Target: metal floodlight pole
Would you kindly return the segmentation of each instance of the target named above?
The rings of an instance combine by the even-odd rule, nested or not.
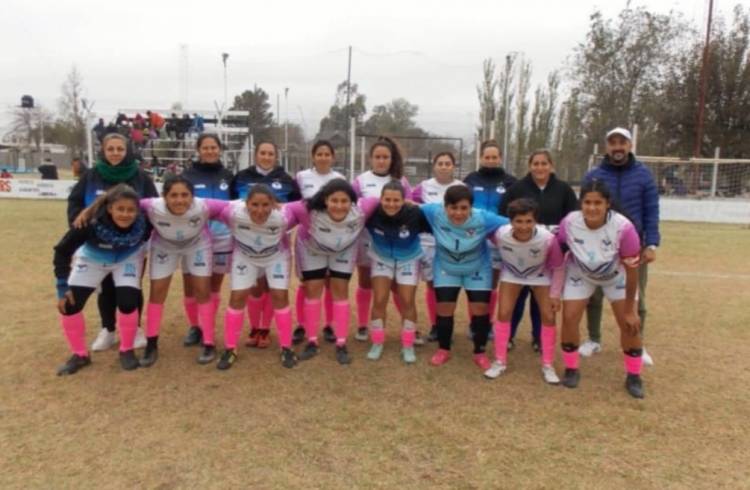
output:
[[[289,160],[288,152],[289,122],[288,118],[289,114],[288,97],[289,89],[287,86],[284,91],[285,95],[285,117],[284,140],[284,151],[285,165],[285,169],[288,170]]]
[[[228,97],[227,64],[227,60],[229,57],[228,53],[225,52],[221,54],[224,72],[224,109],[227,109]]]
[[[698,108],[696,130],[696,136],[693,153],[695,158],[700,157],[704,128],[705,103],[708,80],[708,67],[710,54],[709,47],[710,42],[714,1],[709,0],[709,8],[707,21],[705,45],[704,46],[701,71],[700,76],[700,87]]]

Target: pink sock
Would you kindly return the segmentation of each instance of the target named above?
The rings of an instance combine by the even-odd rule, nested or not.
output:
[[[496,317],[497,312],[496,310],[498,299],[499,294],[497,288],[491,292],[490,303],[489,301],[488,311],[491,319]]]
[[[276,325],[279,338],[279,343],[282,348],[291,348],[292,342],[292,321],[291,310],[288,306],[282,309],[278,309],[274,310],[274,316],[276,321]]]
[[[212,292],[210,296],[213,309],[215,314],[218,312],[220,304],[220,293],[216,292]]]
[[[494,343],[496,360],[505,364],[507,363],[507,348],[511,327],[509,322],[495,321],[494,328],[494,332],[495,336]]]
[[[257,298],[249,294],[247,301],[247,310],[251,329],[258,329],[260,324],[262,309],[262,296]]]
[[[630,355],[624,354],[624,361],[625,367],[627,374],[640,375],[642,366],[642,357],[640,356],[635,357]]]
[[[370,329],[369,327],[371,343],[380,345],[384,344],[385,338],[385,332],[383,328],[383,319],[373,319],[370,323]]]
[[[372,297],[372,290],[359,287],[356,290],[357,320],[359,326],[364,326],[368,324],[368,320],[370,313],[370,309]],[[335,323],[335,310],[333,313],[334,321]]]
[[[545,325],[542,327],[541,338],[541,342],[542,364],[546,366],[550,366],[554,364],[555,354],[556,330],[555,325]]]
[[[330,326],[333,322],[333,297],[331,292],[330,287],[326,287],[324,294],[324,303],[325,317],[326,325]]]
[[[345,300],[341,301],[334,301],[333,306],[333,313],[334,329],[337,340],[335,345],[340,346],[345,345],[347,339],[349,327],[349,302]]]
[[[159,335],[163,312],[164,305],[149,302],[146,311],[146,336],[150,338],[155,337]]]
[[[198,309],[196,299],[193,297],[183,297],[183,304],[186,315],[191,326],[197,326],[199,322],[198,319]]]
[[[318,342],[317,337],[319,329],[321,302],[319,299],[308,299],[306,298],[304,303],[305,305],[304,312],[305,310],[304,317],[305,323],[304,325],[307,338],[309,342],[316,343]]]
[[[203,341],[204,345],[214,346],[215,321],[215,317],[213,307],[210,301],[198,305],[199,324],[201,328],[203,336]]]
[[[304,288],[300,285],[296,291],[295,302],[296,321],[297,325],[305,325],[304,316],[305,303]]]
[[[263,306],[260,325],[260,330],[269,330],[274,316],[274,311],[270,293],[264,293],[263,298]]]
[[[225,312],[224,321],[224,341],[226,349],[235,349],[242,330],[244,319],[244,309],[235,309],[231,307],[228,307]]]
[[[402,347],[407,348],[413,347],[416,334],[415,323],[409,320],[404,320],[402,330],[401,337]]]
[[[434,288],[428,286],[425,290],[425,298],[429,321],[430,321],[430,326],[436,325],[436,308],[437,304],[435,292]]]
[[[400,298],[397,294],[392,294],[394,304],[398,312],[400,317],[403,317],[403,309]]]
[[[577,348],[575,352],[567,352],[563,350],[562,355],[564,364],[567,369],[578,369],[579,363],[579,353]]]
[[[70,349],[73,353],[83,357],[88,357],[88,351],[86,347],[85,330],[85,320],[82,312],[71,315],[61,315],[59,320]]]
[[[120,345],[119,352],[125,352],[134,349],[134,343],[138,326],[138,311],[137,309],[127,314],[122,313],[118,308],[116,313],[117,319],[117,323],[120,333]]]

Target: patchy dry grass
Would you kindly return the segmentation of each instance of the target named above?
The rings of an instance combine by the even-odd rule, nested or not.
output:
[[[154,368],[122,373],[114,351],[95,354],[93,366],[70,378],[56,378],[53,370],[68,356],[54,310],[51,248],[65,228],[63,202],[0,201],[0,222],[4,223],[0,269],[1,318],[0,341],[0,484],[1,488],[229,488],[520,488],[736,488],[750,485],[747,460],[750,455],[750,373],[746,367],[750,351],[750,267],[745,256],[750,247],[750,230],[744,227],[665,223],[664,244],[650,276],[648,346],[657,364],[645,372],[647,399],[632,401],[623,390],[622,361],[612,320],[606,319],[605,352],[583,363],[582,387],[573,391],[543,385],[525,325],[506,377],[489,383],[470,362],[470,347],[463,334],[466,322],[459,319],[454,360],[440,369],[426,363],[435,346],[421,347],[417,366],[403,367],[398,357],[398,338],[392,322],[384,359],[376,364],[365,360],[366,344],[351,342],[355,363],[345,368],[335,364],[332,347],[325,345],[321,356],[291,371],[281,368],[275,350],[253,351],[242,348],[239,363],[228,373],[194,363],[197,351],[181,347],[184,322],[176,283],[166,311],[160,361]],[[90,340],[98,327],[94,304],[87,308]],[[702,275],[708,273],[735,276],[728,279]]]

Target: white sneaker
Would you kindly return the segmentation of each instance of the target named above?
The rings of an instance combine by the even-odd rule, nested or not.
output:
[[[652,358],[648,353],[644,347],[642,350],[642,363],[646,366],[653,366],[654,362]]]
[[[115,331],[110,332],[105,328],[101,328],[96,338],[91,345],[92,351],[104,351],[109,349],[118,343]]]
[[[147,344],[147,340],[144,334],[143,329],[139,327],[137,330],[136,335],[134,342],[134,348],[137,349],[145,348]]]
[[[556,385],[560,383],[560,379],[559,379],[553,366],[548,365],[542,367],[542,374],[545,382],[549,384]]]
[[[591,357],[593,354],[601,352],[601,345],[599,342],[595,342],[590,340],[586,340],[578,349],[580,355],[584,357]]]
[[[489,379],[494,379],[498,377],[504,373],[507,369],[507,365],[499,361],[494,361],[489,369],[484,372],[484,376]]]

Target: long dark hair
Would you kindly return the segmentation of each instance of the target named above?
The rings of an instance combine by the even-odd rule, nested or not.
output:
[[[312,145],[311,155],[314,156],[317,150],[322,147],[328,147],[333,157],[334,156],[335,158],[335,151],[333,146],[331,142],[327,140],[324,140],[320,139],[322,140],[318,140]]]
[[[369,155],[371,158],[376,147],[383,147],[389,150],[391,157],[391,162],[388,174],[393,178],[399,180],[403,177],[404,158],[401,150],[394,140],[386,136],[380,136],[370,148]]]
[[[348,195],[353,204],[357,202],[357,197],[351,185],[345,179],[336,178],[325,184],[306,204],[308,210],[326,210],[326,199],[332,194],[336,192],[343,192]]]
[[[139,205],[140,197],[136,191],[130,186],[124,183],[120,183],[110,188],[105,195],[104,205],[102,205],[96,210],[92,221],[101,221],[104,217],[109,215],[109,209],[111,205],[120,200],[125,199],[130,200],[134,202],[139,213]]]

